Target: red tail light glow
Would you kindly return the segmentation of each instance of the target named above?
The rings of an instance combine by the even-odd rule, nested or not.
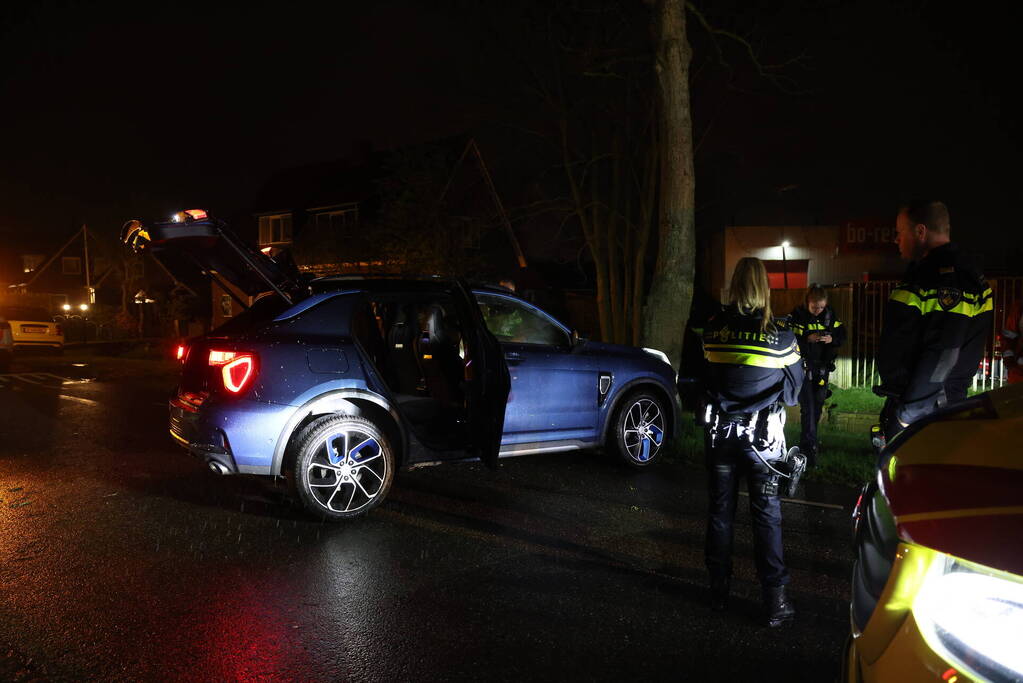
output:
[[[176,360],[180,361],[184,361],[187,347],[184,345],[178,345],[176,349]]]
[[[223,366],[222,371],[223,382],[226,389],[233,393],[238,393],[243,390],[255,374],[254,356],[247,354],[243,354],[232,360]]]
[[[256,359],[255,354],[243,352],[216,350],[209,350],[209,366],[221,367],[221,376],[224,387],[230,392],[236,394],[242,392],[254,377],[256,373]]]
[[[58,324],[55,325],[55,334],[58,335],[63,335],[63,330],[62,325],[58,323]]]
[[[209,353],[209,365],[215,366],[224,364],[234,359],[237,354],[233,351],[229,351],[211,350]]]

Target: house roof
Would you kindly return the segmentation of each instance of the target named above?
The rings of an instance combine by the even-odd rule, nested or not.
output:
[[[258,193],[253,208],[254,213],[259,214],[307,208],[362,200],[372,192],[375,173],[368,165],[354,165],[349,161],[336,161],[308,165],[284,170],[274,174]]]
[[[282,170],[274,173],[258,192],[253,207],[253,213],[257,215],[301,209],[309,209],[362,201],[376,193],[378,182],[389,175],[388,162],[398,150],[363,151],[357,158],[315,163]],[[423,147],[449,147],[456,159],[460,155],[467,141],[467,136],[458,135],[441,140],[424,143]],[[418,147],[414,145],[402,149]]]

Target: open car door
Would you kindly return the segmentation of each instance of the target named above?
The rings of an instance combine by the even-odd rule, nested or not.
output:
[[[241,241],[223,222],[207,215],[205,211],[193,209],[177,214],[172,221],[143,225],[140,221],[132,220],[124,225],[121,232],[121,241],[137,253],[147,253],[153,256],[176,277],[185,282],[194,282],[197,277],[211,277],[245,309],[249,303],[238,300],[231,288],[224,286],[224,280],[251,298],[270,290],[289,303],[294,303],[299,290],[298,270],[278,262]]]
[[[465,377],[467,388],[467,409],[471,442],[468,449],[469,455],[477,457],[489,467],[496,468],[501,444],[506,406],[510,389],[510,376],[499,343],[488,329],[470,287],[462,280],[456,282],[456,301],[462,318],[471,322],[466,332],[471,355],[465,366]]]

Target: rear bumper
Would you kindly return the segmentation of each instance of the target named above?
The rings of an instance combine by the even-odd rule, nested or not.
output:
[[[16,338],[13,343],[14,348],[61,348],[65,345],[63,339],[33,340],[25,340]]]
[[[174,441],[205,462],[219,464],[225,473],[272,475],[273,454],[281,431],[295,409],[291,407],[246,400],[219,400],[212,396],[200,406],[193,405],[175,396],[169,400],[169,432]]]
[[[173,427],[168,431],[174,441],[208,465],[218,465],[219,468],[211,468],[222,474],[238,474],[239,470],[232,454],[223,449],[212,444],[206,444],[192,443],[177,433]]]

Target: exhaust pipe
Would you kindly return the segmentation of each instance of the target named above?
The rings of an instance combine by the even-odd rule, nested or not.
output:
[[[210,470],[219,475],[224,475],[231,474],[227,467],[220,463],[211,459],[208,463],[208,466]]]

